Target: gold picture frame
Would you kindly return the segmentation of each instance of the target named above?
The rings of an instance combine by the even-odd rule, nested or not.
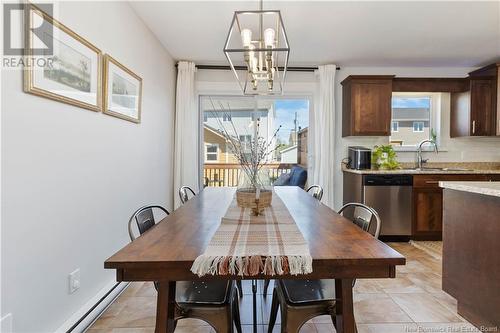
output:
[[[103,84],[103,90],[104,102],[103,113],[126,120],[136,123],[141,123],[142,87],[142,78],[120,63],[108,54],[105,54],[103,64],[104,77]]]
[[[24,92],[98,112],[102,110],[102,89],[101,85],[102,75],[102,51],[72,30],[31,3],[27,3],[25,19],[25,48],[24,57],[33,58],[32,50],[34,41],[32,27],[35,19],[41,19],[52,25],[54,29],[58,29],[58,40],[53,32],[54,48],[54,54],[44,59],[53,59],[46,67],[24,66]],[[75,61],[81,68],[75,69]],[[56,55],[56,50],[61,53]],[[54,68],[54,60],[57,66]]]

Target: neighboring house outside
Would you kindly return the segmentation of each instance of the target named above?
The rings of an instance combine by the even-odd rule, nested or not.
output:
[[[307,169],[307,156],[308,148],[307,150],[308,141],[307,143],[308,131],[308,127],[301,129],[300,127],[296,135],[293,131],[290,137],[295,137],[295,144],[280,150],[279,153],[279,159],[280,163],[285,164],[298,164]]]
[[[294,164],[297,163],[298,151],[298,147],[299,146],[295,145],[286,148],[280,151],[280,155],[281,159],[280,158],[280,163]]]
[[[275,116],[274,105],[272,101],[265,103],[260,103],[258,110],[249,109],[246,104],[238,105],[237,101],[232,101],[231,111],[227,110],[226,112],[218,111],[214,112],[212,105],[203,105],[204,127],[204,151],[205,163],[227,163],[229,164],[238,163],[222,133],[221,122],[229,135],[238,136],[240,141],[245,142],[250,142],[255,134],[255,121],[259,118],[259,136],[268,142],[274,134],[274,121]],[[273,144],[270,145],[270,149],[275,146],[275,139],[273,139]]]
[[[306,127],[298,130],[298,140],[297,146],[298,144],[298,150],[297,163],[301,166],[307,169],[308,161],[308,127]]]
[[[229,148],[225,138],[220,132],[213,128],[205,124],[204,127],[204,153],[205,163],[227,163],[225,164],[237,163],[237,161],[233,154],[229,150]]]
[[[427,108],[393,108],[392,113],[391,134],[390,141],[392,145],[411,146],[417,145],[422,141],[430,138],[430,110]]]

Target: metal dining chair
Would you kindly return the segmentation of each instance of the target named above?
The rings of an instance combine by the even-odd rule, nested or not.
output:
[[[319,185],[313,185],[308,188],[307,188],[306,192],[311,192],[313,197],[320,201],[322,201],[321,200],[323,196],[323,188]]]
[[[268,329],[268,333],[272,333],[276,320],[279,309],[281,312],[281,333],[287,332],[291,333],[299,332],[300,328],[309,320],[315,317],[323,315],[330,315],[334,326],[336,326],[335,308],[337,299],[335,293],[335,280],[277,280],[274,288]],[[377,212],[372,208],[359,203],[348,203],[339,210],[339,214],[343,214],[348,209],[353,209],[352,222],[365,231],[371,231],[372,221],[376,222],[374,237],[378,238],[380,231],[381,221]]]
[[[179,196],[182,204],[184,204],[190,199],[189,192],[191,193],[191,198],[197,194],[188,186],[182,186],[179,190]],[[242,284],[241,280],[236,280],[236,283],[240,298],[241,297],[243,297],[243,291]]]
[[[232,333],[235,325],[237,333],[241,333],[241,326],[238,299],[234,281],[215,280],[210,282],[198,281],[176,281],[176,302],[174,319],[176,325],[178,320],[185,318],[198,318],[210,324],[217,332]],[[138,238],[134,235],[133,228],[134,219],[140,236],[155,226],[155,218],[153,208],[161,211],[168,216],[169,212],[161,206],[154,205],[152,206],[145,206],[140,208],[134,212],[129,221],[128,228],[131,242]],[[158,290],[158,284],[154,281],[155,289]]]
[[[185,204],[190,198],[190,197],[196,196],[196,194],[193,189],[188,186],[181,186],[179,190],[179,196],[182,204]],[[189,194],[190,191],[191,196]]]
[[[323,188],[319,185],[313,185],[309,187],[308,187],[306,191],[307,192],[311,192],[313,197],[319,201],[321,201],[321,200],[323,196]],[[263,292],[263,296],[266,297],[269,285],[270,285],[270,280],[266,280],[264,281]]]

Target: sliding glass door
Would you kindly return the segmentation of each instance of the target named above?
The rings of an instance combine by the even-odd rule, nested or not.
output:
[[[260,138],[265,142],[269,143],[266,166],[272,180],[278,178],[281,174],[289,171],[292,166],[298,164],[306,168],[308,147],[307,139],[309,126],[310,106],[309,98],[303,98],[289,97],[279,98],[236,96],[206,96],[200,96],[200,112],[202,119],[202,139],[203,167],[202,178],[205,186],[237,186],[239,178],[239,167],[238,160],[228,141],[228,137],[237,140],[241,144],[243,153],[250,154],[250,143],[256,138]]]

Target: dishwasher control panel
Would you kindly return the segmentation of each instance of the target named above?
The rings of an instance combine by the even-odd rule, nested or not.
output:
[[[364,186],[413,186],[413,177],[410,175],[364,175]]]

